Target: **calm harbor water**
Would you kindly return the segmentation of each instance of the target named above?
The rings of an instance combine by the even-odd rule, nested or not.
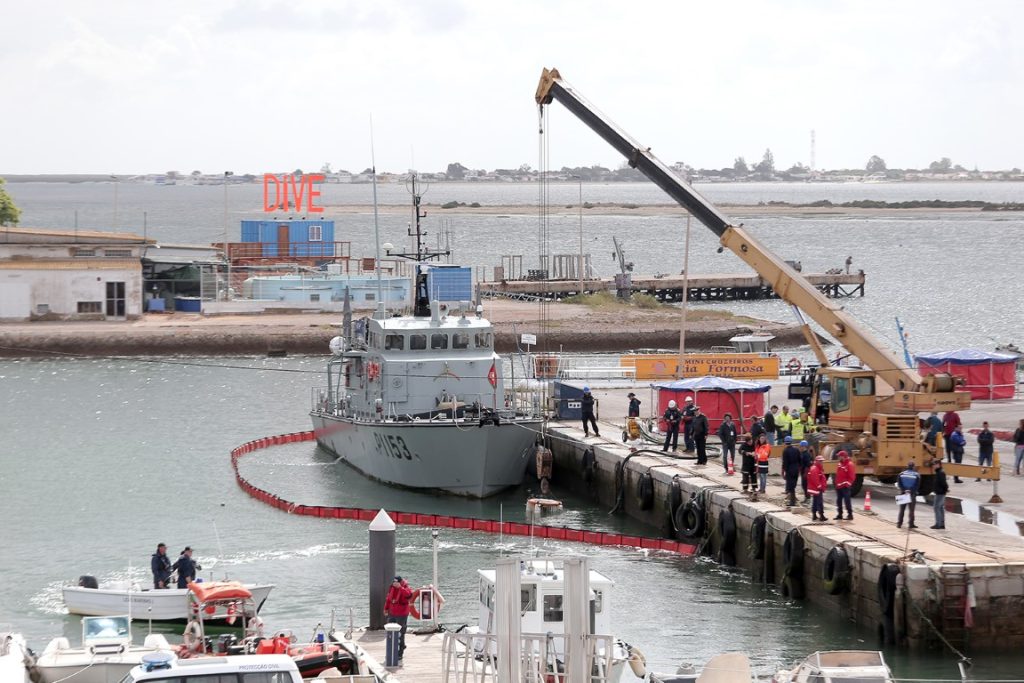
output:
[[[132,576],[146,583],[149,555],[160,540],[174,552],[191,544],[205,569],[249,581],[270,581],[277,585],[263,614],[269,626],[305,635],[334,608],[353,611],[356,624],[367,622],[365,525],[286,516],[248,498],[235,485],[227,459],[230,448],[257,436],[308,429],[309,388],[321,384],[322,358],[0,360],[1,491],[0,618],[24,632],[37,650],[61,631],[77,637],[77,621],[62,614],[59,585],[90,573],[104,579]],[[880,217],[750,217],[743,221],[775,251],[813,271],[840,266],[848,254],[868,273],[868,296],[845,302],[856,317],[895,345],[892,316],[901,315],[915,349],[1017,341],[1024,327],[1024,287],[1018,254],[1024,222],[1020,215],[894,214]],[[876,646],[874,634],[811,605],[794,605],[750,582],[750,577],[703,560],[547,543],[539,551],[560,555],[582,553],[618,583],[613,609],[619,634],[642,648],[655,669],[669,672],[681,661],[701,662],[722,650],[747,650],[762,674],[817,649]],[[243,472],[256,484],[307,503],[358,505],[507,519],[522,518],[526,489],[482,503],[411,494],[374,484],[306,443],[248,455]],[[160,187],[122,183],[119,188],[119,227],[142,233],[142,212],[148,212],[148,234],[166,242],[207,243],[222,238],[224,189],[207,186]],[[741,185],[704,187],[712,200],[736,202],[930,198],[1022,201],[1024,183],[952,184],[928,185]],[[611,235],[621,236],[639,273],[680,271],[683,226],[678,217],[584,216],[584,235],[601,274],[612,273]],[[450,625],[476,621],[474,570],[491,566],[500,553],[529,551],[529,541],[445,530],[442,534],[441,587],[448,599],[442,619]],[[113,185],[8,184],[28,227],[73,228],[76,208],[81,229],[112,228]],[[428,231],[448,221],[459,263],[493,266],[508,252],[536,258],[537,218],[525,216],[448,216],[430,209]],[[536,186],[436,184],[425,195],[433,203],[529,204],[536,201]],[[429,531],[402,527],[398,533],[400,571],[417,583],[429,581],[431,558]],[[729,254],[717,255],[713,235],[695,223],[690,264],[694,272],[739,272],[741,263]],[[647,184],[584,185],[584,199],[593,202],[668,203],[659,190]],[[913,657],[889,654],[900,676],[932,679],[956,677],[952,659],[935,653]],[[567,498],[568,510],[556,523],[600,529],[629,525],[586,500]],[[237,219],[260,216],[260,186],[228,187],[231,233],[237,236]],[[370,253],[372,216],[339,217],[337,238],[353,240],[353,254]],[[1024,656],[978,656],[977,677],[1020,678]],[[576,252],[579,224],[572,212],[552,219],[552,252]],[[370,203],[370,187],[325,187],[325,204]],[[733,305],[739,313],[789,321],[790,313],[775,301]],[[407,217],[385,216],[382,239],[401,244]],[[579,188],[569,184],[553,189],[552,205],[573,203]],[[382,202],[398,204],[409,200],[402,186],[381,186]]]
[[[4,447],[0,503],[4,552],[0,554],[0,619],[23,631],[37,650],[60,632],[77,639],[79,620],[62,614],[59,586],[84,574],[149,581],[147,561],[157,542],[168,542],[172,554],[191,544],[204,568],[203,574],[276,583],[263,615],[270,628],[289,628],[302,637],[329,618],[331,607],[363,624],[368,620],[366,525],[288,516],[249,499],[234,483],[227,456],[232,447],[257,436],[308,429],[309,386],[319,384],[323,358],[0,360]],[[643,649],[654,669],[671,672],[680,661],[702,662],[722,650],[747,650],[762,675],[819,648],[875,647],[875,634],[814,606],[792,604],[752,583],[747,573],[720,568],[709,560],[544,542],[536,551],[560,556],[582,554],[617,582],[612,609],[617,632]],[[400,492],[372,482],[306,443],[254,453],[243,460],[243,473],[256,484],[310,504],[341,504],[522,520],[525,488],[482,503]],[[491,567],[502,552],[532,552],[528,541],[444,529],[441,536],[440,585],[448,601],[442,614],[446,624],[476,623],[476,569]],[[427,529],[398,529],[398,568],[415,584],[430,582],[431,542]],[[566,498],[568,509],[556,523],[600,529],[633,528],[585,499]],[[950,679],[955,672],[952,660],[936,653],[913,657],[890,653],[896,669],[905,676]],[[1024,669],[1024,658],[978,657],[977,675],[1006,678]]]

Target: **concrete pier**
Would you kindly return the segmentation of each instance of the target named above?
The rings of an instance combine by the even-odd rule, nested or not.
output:
[[[706,466],[660,454],[660,445],[647,444],[659,453],[635,453],[618,439],[622,427],[606,420],[600,431],[616,440],[584,436],[575,423],[553,424],[551,444],[555,460],[554,485],[588,493],[610,509],[616,505],[616,469],[622,466],[621,511],[673,537],[701,542],[704,553],[748,570],[755,581],[778,587],[782,594],[816,603],[876,631],[885,641],[918,650],[947,642],[958,650],[1013,650],[1024,645],[1024,541],[995,527],[954,513],[975,500],[987,500],[993,486],[990,482],[953,484],[947,504],[946,530],[928,530],[934,519],[930,504],[917,502],[917,529],[896,528],[895,487],[865,483],[873,495],[873,512],[863,513],[863,497],[855,499],[853,521],[812,522],[808,504],[787,509],[780,476],[770,476],[767,493],[756,498],[740,491],[740,474],[727,476],[720,459],[712,458]],[[1004,478],[999,491],[1006,500],[1024,502],[1024,479],[1012,477],[1012,447],[996,444],[1003,455]],[[680,502],[699,500],[704,530],[686,537],[694,517],[674,516]],[[845,580],[826,582],[825,571],[829,553],[843,556],[849,567]],[[583,453],[593,447],[596,463],[589,484],[584,482]],[[637,484],[648,474],[654,493],[645,500]],[[826,493],[826,514],[831,521],[835,514],[834,491]],[[969,413],[963,417],[967,426],[974,425]]]

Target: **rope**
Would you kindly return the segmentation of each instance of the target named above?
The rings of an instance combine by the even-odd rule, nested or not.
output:
[[[927,625],[949,650],[959,658],[961,662],[965,662],[969,667],[971,663],[970,659],[950,643],[933,623],[923,612],[913,599],[904,585],[902,592],[905,599],[917,613],[920,619]]]

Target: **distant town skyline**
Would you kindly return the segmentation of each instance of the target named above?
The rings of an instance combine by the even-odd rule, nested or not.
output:
[[[537,109],[532,97],[542,67],[555,67],[590,100],[662,159],[699,168],[722,168],[724,159],[772,148],[778,168],[812,164],[810,134],[816,132],[815,168],[862,168],[869,156],[880,153],[892,168],[924,168],[940,154],[969,169],[1005,170],[1021,165],[1019,122],[1024,119],[1024,91],[1018,85],[1024,69],[1024,2],[990,0],[967,7],[953,0],[915,0],[877,5],[851,1],[738,0],[725,4],[542,0],[508,4],[445,0],[363,3],[345,0],[259,0],[212,3],[188,0],[163,5],[49,0],[11,5],[0,28],[0,63],[9,95],[0,145],[0,171],[11,174],[103,172],[124,175],[155,169],[249,170],[320,167],[325,161],[355,171],[371,166],[371,117],[378,169],[439,169],[456,160],[470,168],[499,168],[507,164],[538,166]],[[553,104],[547,127],[552,168],[595,165],[616,168],[621,161],[606,144],[557,104]]]

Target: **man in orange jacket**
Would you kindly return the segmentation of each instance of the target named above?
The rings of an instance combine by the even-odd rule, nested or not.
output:
[[[388,623],[398,623],[401,627],[399,649],[399,660],[403,655],[406,647],[405,640],[408,618],[410,613],[412,597],[412,591],[401,576],[395,576],[388,593],[385,604],[385,614],[388,618]]]
[[[843,520],[843,508],[845,504],[847,520],[852,520],[852,488],[856,478],[855,467],[845,449],[838,452],[839,460],[834,478],[836,490],[837,514],[835,520]]]

